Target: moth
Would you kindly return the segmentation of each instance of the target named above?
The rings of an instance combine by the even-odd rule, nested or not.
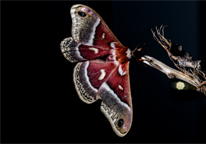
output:
[[[87,6],[81,4],[77,4],[72,6],[70,12],[72,20],[72,37],[65,38],[60,45],[61,51],[66,59],[73,63],[77,61],[73,74],[73,79],[77,93],[81,100],[86,103],[90,104],[100,99],[102,100],[100,108],[102,112],[108,119],[114,131],[117,135],[121,137],[125,136],[128,132],[130,130],[133,118],[133,112],[131,94],[130,88],[129,71],[129,63],[132,56],[132,51],[127,47],[121,44],[109,28],[104,21],[94,10]]]

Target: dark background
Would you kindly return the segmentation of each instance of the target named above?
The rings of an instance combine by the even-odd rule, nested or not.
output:
[[[118,137],[113,131],[108,121],[100,111],[100,100],[91,105],[87,105],[80,100],[76,92],[73,82],[73,69],[75,64],[71,63],[64,58],[60,50],[60,42],[65,38],[71,36],[71,26],[70,7],[74,4],[84,4],[89,6],[99,13],[122,44],[129,46],[132,50],[139,44],[145,42],[144,48],[149,55],[175,68],[169,59],[166,52],[152,37],[151,28],[154,30],[155,26],[166,25],[165,32],[166,38],[171,39],[173,43],[181,44],[184,50],[188,52],[194,56],[195,60],[202,59],[202,66],[205,70],[206,62],[205,26],[206,2],[201,1],[185,2],[154,2],[150,1],[144,2],[109,2],[111,1],[97,2],[94,1],[84,2],[79,1],[75,2],[66,1],[68,2],[1,2],[1,65],[2,69],[1,84],[1,123],[1,142],[53,142],[57,143],[64,142],[122,142],[148,142],[206,142],[205,138],[206,122],[206,101],[204,95],[193,90],[192,87],[188,90],[179,91],[170,86],[178,80],[169,80],[166,75],[157,70],[150,67],[143,67],[137,63],[135,59],[132,59],[130,65],[130,80],[134,115],[132,127],[128,134],[122,138]]]

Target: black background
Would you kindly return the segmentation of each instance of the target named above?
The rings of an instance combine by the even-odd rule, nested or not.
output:
[[[1,80],[1,118],[1,142],[53,142],[57,143],[64,142],[140,142],[206,142],[205,138],[206,122],[206,101],[204,95],[191,89],[189,90],[179,91],[171,87],[172,83],[178,81],[168,79],[166,75],[150,67],[142,67],[132,58],[130,65],[130,80],[134,115],[132,127],[128,134],[122,138],[118,137],[113,131],[108,121],[100,111],[100,100],[91,105],[87,105],[80,100],[76,92],[73,82],[73,69],[75,64],[71,63],[64,58],[60,50],[60,42],[65,38],[71,36],[71,26],[70,7],[75,4],[81,3],[89,6],[99,13],[122,44],[134,49],[136,45],[145,42],[147,43],[144,47],[148,55],[152,56],[174,68],[165,51],[153,38],[150,30],[163,24],[168,26],[165,30],[166,38],[171,39],[175,43],[181,44],[184,50],[188,52],[194,56],[195,60],[201,59],[203,68],[205,69],[206,63],[206,52],[205,35],[206,31],[204,19],[206,2],[169,2],[165,1],[151,2],[153,1],[141,2],[137,1],[131,2],[112,2],[108,1],[100,2],[91,1],[87,2],[61,1],[63,2],[1,2],[1,67],[2,71]]]

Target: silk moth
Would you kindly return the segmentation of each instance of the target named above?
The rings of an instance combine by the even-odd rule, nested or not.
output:
[[[133,118],[133,113],[131,93],[130,87],[129,72],[129,63],[132,56],[132,51],[127,47],[121,44],[112,32],[108,27],[104,21],[94,10],[87,6],[81,4],[77,4],[72,6],[70,11],[72,19],[72,37],[65,38],[60,45],[61,50],[63,54],[66,59],[73,63],[77,61],[77,63],[74,69],[73,78],[76,90],[81,100],[86,103],[90,104],[100,99],[102,100],[100,108],[103,113],[109,121],[114,131],[117,135],[121,137],[125,136],[128,132],[130,130]]]

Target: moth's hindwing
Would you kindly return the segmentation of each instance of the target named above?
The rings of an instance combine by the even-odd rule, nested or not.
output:
[[[74,73],[73,75],[75,86],[79,96],[82,101],[88,104],[92,103],[98,99],[97,94],[99,88],[102,84],[104,82],[108,79],[109,76],[116,66],[114,63],[115,62],[105,62],[101,60],[90,60],[92,61],[80,62],[78,63],[74,69]]]
[[[122,137],[123,136],[127,134],[130,129],[132,123],[133,115],[132,105],[130,88],[129,77],[129,62],[126,63],[118,66],[113,72],[110,76],[108,80],[101,85],[98,92],[98,96],[102,99],[102,103],[100,108],[101,110],[105,115],[109,121],[113,129],[117,135]]]

